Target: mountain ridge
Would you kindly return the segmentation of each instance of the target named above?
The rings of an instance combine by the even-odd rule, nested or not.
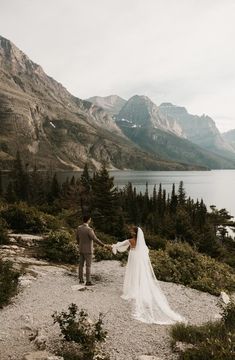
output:
[[[55,167],[57,169],[81,169],[87,161],[92,168],[99,168],[104,161],[110,169],[125,169],[178,170],[192,169],[196,167],[170,161],[148,153],[139,147],[124,135],[112,117],[100,107],[89,102],[78,98],[72,95],[57,81],[45,74],[42,68],[29,59],[26,55],[7,39],[0,37],[0,120],[1,124],[0,133],[0,161],[3,168],[9,168],[18,149],[20,151],[23,159],[31,168],[36,163],[39,168]]]
[[[196,115],[190,115],[185,107],[173,105],[172,103],[163,103],[158,107],[151,99],[144,95],[134,95],[126,102],[118,114],[114,115],[117,124],[122,130],[124,134],[143,149],[153,154],[157,154],[164,158],[187,163],[194,163],[211,168],[235,168],[235,158],[233,158],[233,148],[223,140],[213,120],[207,116],[200,117]],[[207,141],[209,139],[212,145],[206,147],[204,143],[200,144],[202,137],[202,130],[205,132]],[[198,141],[193,138],[196,132],[196,126],[199,122],[199,130]],[[166,111],[169,107],[181,115],[181,117],[176,116],[170,112]],[[214,144],[222,144],[217,153]],[[181,118],[182,114],[187,118],[184,122]],[[191,122],[195,122],[192,130]]]

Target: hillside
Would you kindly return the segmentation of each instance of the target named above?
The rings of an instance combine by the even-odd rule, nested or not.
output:
[[[185,138],[194,143],[205,149],[213,152],[221,156],[225,157],[229,159],[235,160],[235,152],[233,148],[226,139],[220,133],[213,119],[206,115],[199,116],[188,113],[185,107],[177,106],[170,103],[162,103],[159,108],[161,113],[170,118],[175,119],[181,128],[183,134]]]
[[[226,168],[235,168],[235,161],[229,159],[224,156],[218,155],[196,144],[192,141],[189,141],[183,129],[176,119],[163,114],[160,110],[150,99],[145,96],[137,96],[137,95],[129,99],[117,116],[117,123],[127,137],[140,146],[141,148],[159,156],[176,161],[191,164],[195,164],[215,169]]]
[[[0,118],[1,123],[0,132],[0,161],[2,168],[8,169],[18,149],[23,159],[30,168],[36,163],[39,168],[53,167],[57,169],[81,169],[87,161],[91,168],[97,168],[104,160],[109,168],[123,168],[160,170],[187,169],[187,166],[170,161],[163,160],[142,150],[125,137],[112,118],[101,108],[73,96],[59,83],[45,74],[42,68],[29,59],[26,55],[7,39],[0,37]]]
[[[87,101],[88,101],[102,108],[108,113],[112,115],[117,115],[124,105],[125,105],[126,102],[127,101],[122,98],[116,95],[112,95],[104,97],[99,96],[95,96],[87,99]]]
[[[235,152],[235,129],[228,131],[222,134],[224,140],[227,141],[230,145],[230,146],[234,147],[233,148]]]

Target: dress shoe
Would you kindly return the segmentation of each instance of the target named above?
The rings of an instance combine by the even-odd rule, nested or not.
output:
[[[79,280],[79,284],[84,284],[84,280]]]
[[[88,286],[93,286],[94,284],[93,283],[89,281],[88,283],[87,281],[85,285]]]

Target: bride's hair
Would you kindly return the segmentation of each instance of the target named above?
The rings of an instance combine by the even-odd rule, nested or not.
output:
[[[130,227],[130,231],[133,235],[134,233],[134,235],[137,240],[138,227],[134,225],[131,225]]]

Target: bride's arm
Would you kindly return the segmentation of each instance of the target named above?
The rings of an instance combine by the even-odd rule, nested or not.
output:
[[[130,244],[130,242],[128,238],[127,240],[125,240],[121,242],[115,243],[117,244],[112,245],[112,250],[115,255],[118,252],[124,252],[129,248]]]

